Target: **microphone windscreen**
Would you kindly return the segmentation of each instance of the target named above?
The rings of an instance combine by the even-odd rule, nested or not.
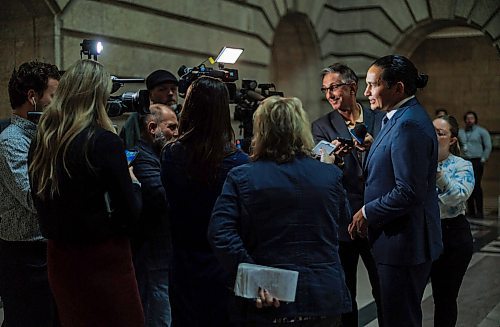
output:
[[[183,66],[180,66],[177,72],[178,76],[181,77],[188,72],[188,70],[186,66],[185,65],[181,65]]]
[[[355,138],[358,143],[362,144],[364,143],[364,139],[367,133],[367,129],[365,125],[362,123],[356,123],[355,127],[354,128],[350,130],[351,135]]]

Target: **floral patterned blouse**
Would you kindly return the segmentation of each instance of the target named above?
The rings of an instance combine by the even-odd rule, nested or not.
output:
[[[441,219],[452,218],[456,217],[461,214],[465,214],[466,206],[466,202],[473,190],[475,182],[472,164],[468,161],[454,155],[450,154],[446,159],[438,163],[438,176],[436,180],[438,195],[438,200]]]

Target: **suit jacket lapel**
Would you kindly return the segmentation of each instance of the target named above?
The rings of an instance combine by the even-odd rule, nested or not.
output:
[[[409,107],[405,107],[397,109],[397,111],[394,115],[381,130],[377,137],[376,137],[375,141],[370,148],[368,155],[365,161],[365,162],[364,166],[365,170],[371,157],[375,150],[393,127],[401,116],[407,109]]]

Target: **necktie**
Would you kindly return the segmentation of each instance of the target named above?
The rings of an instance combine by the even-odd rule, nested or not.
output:
[[[386,125],[389,120],[389,119],[386,115],[383,119],[381,127],[381,129],[383,129],[385,125]]]

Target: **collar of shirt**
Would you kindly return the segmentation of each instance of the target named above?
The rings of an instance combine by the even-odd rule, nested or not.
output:
[[[354,128],[355,124],[358,123],[364,123],[364,119],[362,107],[359,103],[356,103],[357,106],[360,111],[360,115],[359,116],[355,122],[356,123],[353,123],[349,120],[345,120],[345,122],[348,128],[350,129]]]
[[[396,110],[400,108],[400,106],[409,100],[416,97],[414,96],[416,95],[412,95],[412,96],[406,98],[397,103],[388,113],[387,111],[386,117],[389,119],[391,119],[394,115],[396,112]]]
[[[11,124],[18,126],[21,129],[27,133],[30,137],[34,137],[36,133],[37,125],[34,123],[26,119],[15,114],[13,114],[11,120]]]

